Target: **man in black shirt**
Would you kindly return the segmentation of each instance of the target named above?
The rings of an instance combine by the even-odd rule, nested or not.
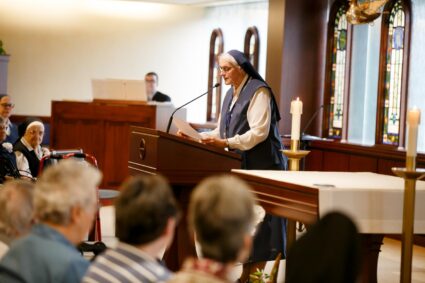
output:
[[[150,72],[145,75],[146,94],[147,94],[148,101],[165,102],[169,102],[172,100],[169,96],[162,93],[157,90],[158,82],[158,75],[154,72]]]

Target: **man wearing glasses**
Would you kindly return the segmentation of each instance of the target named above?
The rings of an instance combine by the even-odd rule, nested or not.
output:
[[[4,94],[0,94],[0,116],[5,120],[6,128],[6,138],[5,142],[7,142],[13,144],[18,140],[18,131],[16,125],[13,124],[9,119],[12,113],[13,107],[14,109],[14,105],[11,101],[11,97],[8,95]]]
[[[153,72],[150,72],[145,75],[146,94],[147,94],[148,101],[165,102],[170,102],[171,98],[167,95],[162,93],[157,90],[158,84],[158,77],[157,73]]]

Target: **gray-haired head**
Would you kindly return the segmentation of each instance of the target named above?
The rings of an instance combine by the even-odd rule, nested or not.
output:
[[[17,237],[26,234],[29,230],[33,221],[33,196],[34,184],[30,182],[21,180],[11,180],[13,181],[6,182],[0,192],[0,234],[12,240]]]
[[[250,238],[254,223],[254,207],[255,201],[252,193],[244,182],[236,177],[223,175],[210,177],[201,182],[196,188],[192,194],[189,206],[189,223],[191,227],[195,232],[197,240],[201,247],[202,255],[208,258],[224,263],[232,262],[238,260],[240,253],[244,247],[246,237]]]
[[[101,179],[101,174],[99,170],[88,164],[71,159],[61,161],[57,164],[46,169],[37,181],[34,198],[35,214],[36,218],[41,221],[57,225],[65,225],[69,223],[71,219],[71,212],[74,207],[78,207],[87,210],[92,210],[96,207],[97,197],[97,187]]]

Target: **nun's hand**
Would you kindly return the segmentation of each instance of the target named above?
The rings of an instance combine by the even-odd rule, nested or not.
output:
[[[182,132],[183,131],[178,130],[176,134],[177,136],[188,139],[191,138]]]
[[[217,138],[213,137],[209,137],[207,138],[203,138],[201,141],[202,143],[212,145],[221,148],[226,148],[228,145],[226,139]]]
[[[44,156],[42,157],[50,155],[51,152],[50,151],[47,147],[43,147],[41,148],[42,152],[42,156]]]

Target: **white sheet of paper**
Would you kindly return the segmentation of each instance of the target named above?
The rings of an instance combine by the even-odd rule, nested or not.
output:
[[[198,140],[202,139],[202,136],[185,121],[175,117],[173,118],[173,122],[180,131],[184,134],[188,136]]]

